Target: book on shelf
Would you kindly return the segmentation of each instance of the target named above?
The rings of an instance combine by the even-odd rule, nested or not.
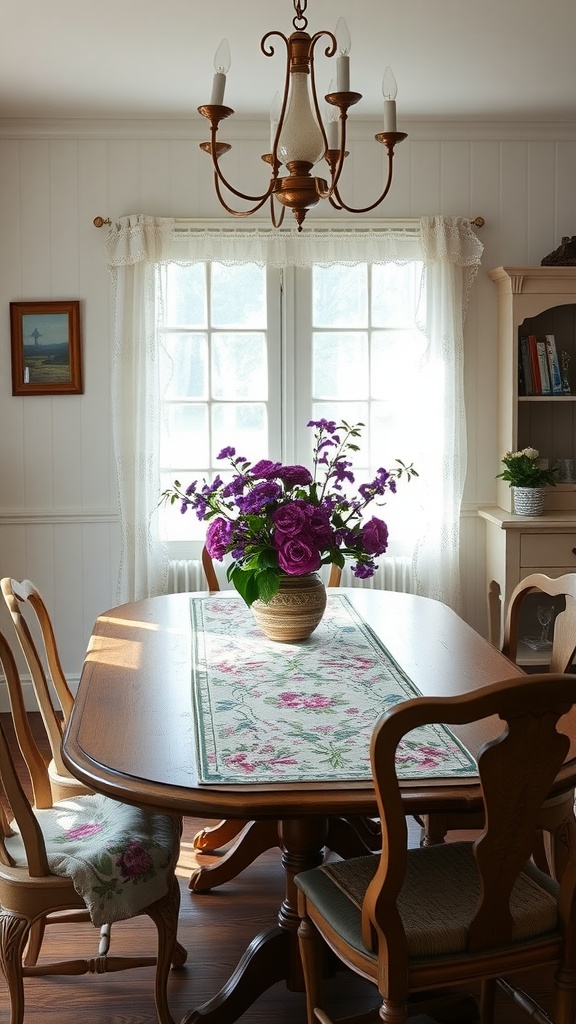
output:
[[[562,379],[557,351],[555,341],[555,337],[552,333],[545,336],[549,369],[551,381],[552,394],[557,395],[561,395],[563,391]]]
[[[543,340],[538,340],[536,344],[537,346],[538,361],[540,373],[541,387],[541,395],[551,395],[552,391],[547,352],[546,342]]]
[[[528,335],[528,342],[530,357],[530,362],[533,384],[533,394],[537,396],[542,394],[542,387],[537,346],[536,337],[533,335]]]
[[[522,366],[522,373],[524,384],[524,391],[519,391],[519,393],[528,396],[532,396],[534,391],[531,367],[529,346],[527,337],[521,337],[519,340],[519,367]]]

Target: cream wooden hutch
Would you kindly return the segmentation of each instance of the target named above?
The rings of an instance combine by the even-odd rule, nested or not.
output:
[[[488,272],[497,287],[498,305],[498,446],[501,453],[532,446],[552,464],[555,460],[576,458],[576,267],[500,267]],[[497,506],[479,509],[479,514],[486,522],[486,564],[489,611],[489,634],[493,643],[500,646],[503,613],[513,589],[520,580],[537,570],[554,577],[576,570],[576,483],[563,483],[547,490],[544,516],[531,518],[513,514],[511,489],[506,482],[498,480]],[[543,339],[547,334],[554,334],[560,361],[564,352],[571,395],[533,396],[519,395],[518,380],[519,338],[529,334]],[[525,661],[537,664],[542,658],[524,651]]]

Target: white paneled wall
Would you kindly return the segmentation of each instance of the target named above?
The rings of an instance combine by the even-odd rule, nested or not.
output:
[[[119,533],[110,417],[111,297],[104,250],[105,230],[93,228],[93,218],[141,212],[162,216],[219,217],[221,212],[212,190],[210,164],[198,147],[202,127],[190,122],[0,121],[0,575],[29,576],[38,584],[52,612],[65,670],[73,682],[77,680],[94,617],[115,602]],[[500,264],[535,265],[568,234],[575,234],[576,128],[572,126],[435,124],[405,126],[410,138],[397,149],[395,181],[381,214],[387,218],[439,214],[485,217],[486,225],[479,233],[485,247],[483,271]],[[495,431],[495,296],[492,284],[481,271],[472,295],[466,329],[465,382],[469,447],[468,474],[462,520],[463,615],[483,632],[486,622],[483,586],[483,525],[476,515],[477,506],[494,500],[498,456]],[[85,394],[81,396],[19,397],[11,396],[9,301],[77,298],[81,301]],[[359,204],[377,197],[382,153],[370,139],[379,126],[354,123],[342,194]],[[236,183],[248,185],[252,173],[262,174],[260,154],[267,143],[268,125],[238,122],[226,134],[235,143],[226,170]],[[320,209],[310,219],[334,212]]]

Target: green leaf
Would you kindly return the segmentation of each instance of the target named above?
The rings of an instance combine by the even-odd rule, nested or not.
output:
[[[229,580],[233,585],[245,602],[249,605],[253,602],[248,599],[250,588],[250,584],[255,572],[241,569],[236,563],[228,569]]]
[[[275,568],[270,568],[258,573],[255,578],[258,599],[266,603],[279,591],[279,581],[280,573],[277,567]]]

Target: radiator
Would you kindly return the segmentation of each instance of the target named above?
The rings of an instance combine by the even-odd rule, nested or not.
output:
[[[169,561],[168,586],[168,593],[177,593],[206,590],[206,582],[200,560],[183,559]]]
[[[349,565],[343,568],[341,586],[365,587],[407,593],[415,593],[415,584],[412,573],[412,564],[410,556],[381,557],[377,572],[373,578],[366,580],[356,580]],[[170,560],[168,582],[168,593],[176,593],[206,590],[206,582],[200,560],[186,559]],[[225,571],[219,563],[214,563],[221,589],[229,589],[230,585],[226,580]],[[326,566],[324,571],[327,579],[328,572]]]
[[[412,560],[410,556],[384,556],[378,559],[379,565],[374,576],[366,580],[356,579],[349,564],[345,566],[342,572],[341,586],[360,587],[407,593],[415,593],[416,589],[412,571]]]

